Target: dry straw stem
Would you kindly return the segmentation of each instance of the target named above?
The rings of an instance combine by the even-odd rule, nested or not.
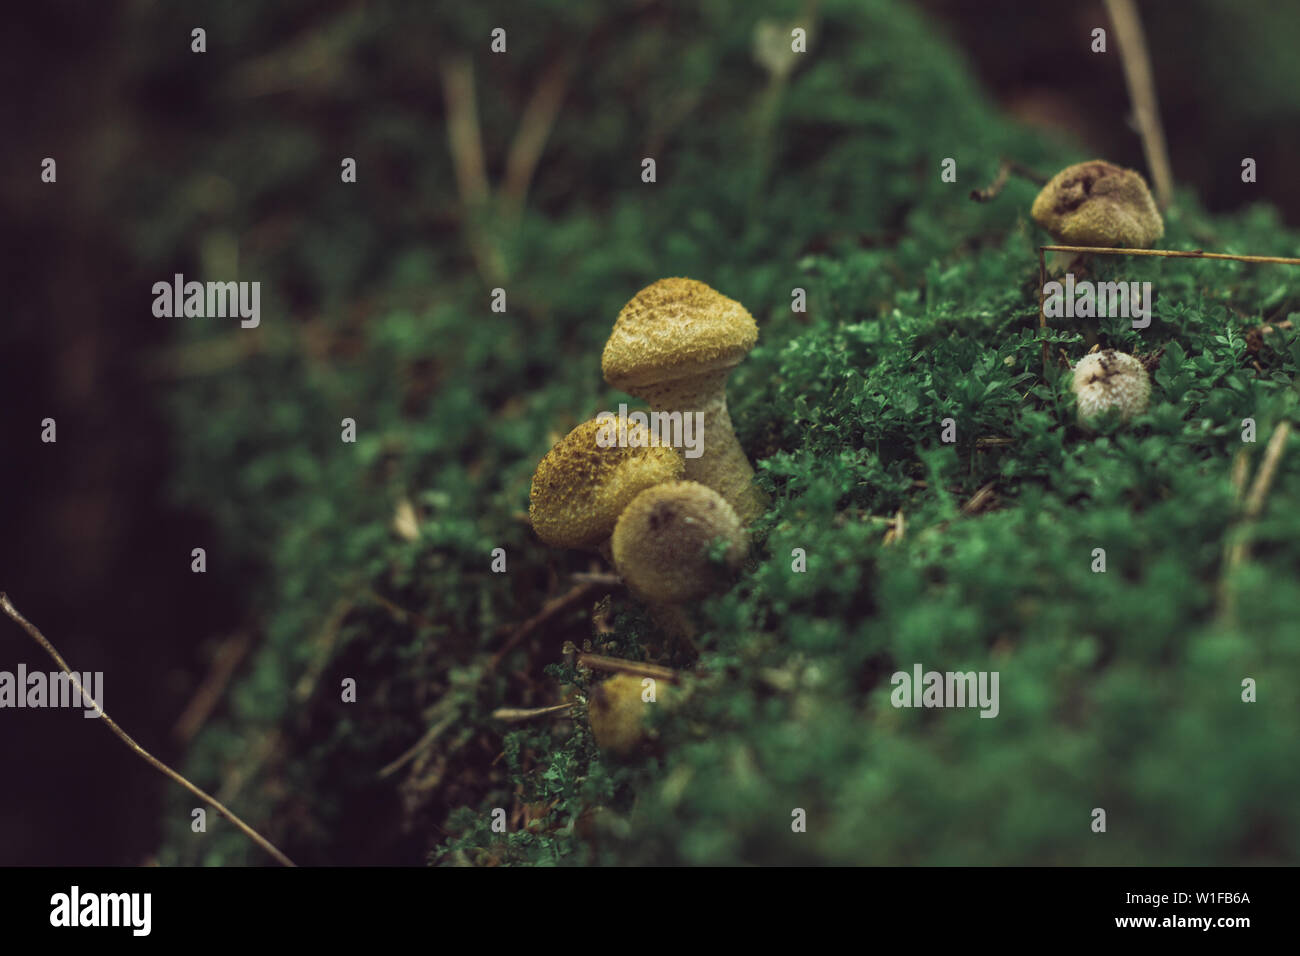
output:
[[[468,56],[447,58],[441,65],[446,113],[446,127],[461,204],[465,218],[466,238],[477,267],[483,279],[493,285],[498,284],[506,274],[505,262],[499,250],[485,233],[482,224],[484,211],[490,198],[490,192],[478,115],[472,66]]]
[[[961,513],[966,516],[977,514],[996,499],[995,493],[996,481],[990,481],[977,490],[960,508]]]
[[[619,582],[616,578],[612,580],[586,581],[578,584],[565,593],[546,603],[542,609],[513,630],[503,646],[498,650],[488,664],[485,675],[494,673],[504,659],[520,642],[533,633],[551,618],[569,611],[588,601],[598,598],[618,586]]]
[[[1234,456],[1231,474],[1231,482],[1234,492],[1234,505],[1239,507],[1245,492],[1245,484],[1248,476],[1249,464],[1249,452],[1248,447],[1244,446]]]
[[[1227,260],[1254,263],[1264,263],[1294,265],[1300,265],[1300,258],[1213,253],[1200,250],[1173,250],[1057,245],[1045,245],[1040,248],[1040,252],[1059,251],[1092,254],[1107,254]]]
[[[215,655],[207,675],[173,727],[172,736],[182,744],[187,744],[203,726],[223,696],[232,677],[252,646],[252,636],[246,632],[240,632],[224,642]]]
[[[501,194],[506,215],[515,218],[520,215],[534,173],[555,123],[567,89],[574,62],[570,55],[553,61],[541,78],[526,107],[508,154]]]
[[[1158,203],[1161,210],[1167,209],[1172,199],[1172,176],[1163,131],[1161,126],[1151,63],[1140,20],[1134,0],[1104,0],[1118,40],[1119,51],[1135,119],[1142,142],[1145,156],[1154,182]]]
[[[615,574],[600,572],[576,572],[571,575],[571,579],[577,583],[599,584],[614,589],[623,586],[622,578]]]
[[[1264,459],[1246,498],[1243,516],[1248,520],[1255,520],[1262,512],[1266,497],[1272,485],[1291,427],[1289,422],[1283,421],[1276,426],[1266,449]]]
[[[1212,253],[1201,250],[1173,250],[1078,246],[1068,245],[1044,245],[1039,247],[1040,329],[1047,329],[1045,310],[1046,263],[1045,256],[1046,252],[1070,252],[1083,254],[1124,255],[1225,260],[1253,263],[1300,265],[1300,258]],[[1045,375],[1049,362],[1048,343],[1044,341],[1042,351]]]
[[[511,708],[505,707],[496,709],[491,713],[492,718],[508,722],[521,722],[544,716],[563,714],[567,714],[574,706],[572,702],[564,703],[536,708]]]
[[[983,203],[991,201],[999,195],[1005,186],[1009,176],[1013,174],[1041,186],[1047,184],[1048,178],[1037,172],[1021,164],[1011,160],[1003,159],[995,176],[988,186],[983,189],[972,190],[968,197],[972,200]]]
[[[486,202],[489,197],[489,188],[477,110],[472,64],[467,56],[448,58],[441,66],[447,115],[446,124],[455,173],[462,201],[471,206]]]
[[[1220,602],[1224,616],[1231,616],[1235,610],[1235,598],[1230,582],[1234,573],[1249,556],[1253,523],[1262,515],[1267,496],[1272,487],[1291,428],[1290,422],[1282,421],[1275,427],[1265,451],[1263,460],[1245,497],[1242,509],[1242,525],[1225,542],[1224,566],[1220,586]],[[1239,502],[1245,483],[1245,457],[1240,453],[1234,461],[1232,478]]]
[[[100,719],[134,752],[157,770],[212,806],[254,842],[284,866],[292,867],[296,866],[288,857],[216,799],[156,758],[137,743],[100,708]],[[23,628],[35,642],[45,650],[69,679],[73,687],[88,700],[94,700],[85,691],[77,676],[41,631],[21,614],[12,603],[6,593],[0,591],[0,609]]]
[[[885,535],[882,542],[882,546],[890,546],[899,543],[903,538],[906,532],[906,526],[904,513],[900,506],[894,517],[890,522],[890,526]]]
[[[634,662],[612,657],[587,653],[578,655],[577,664],[593,670],[622,673],[675,683],[679,678],[678,673],[672,669],[653,664]]]
[[[419,740],[406,751],[381,769],[378,773],[378,778],[383,779],[390,776],[430,748],[449,727],[456,723],[460,716],[459,710],[455,707],[450,698],[444,698],[433,707],[434,716],[440,717]]]

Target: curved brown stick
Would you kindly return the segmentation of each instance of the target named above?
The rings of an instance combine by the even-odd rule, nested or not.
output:
[[[254,842],[287,868],[297,866],[288,857],[216,799],[156,758],[137,743],[113,721],[83,688],[78,677],[39,629],[22,615],[12,603],[6,593],[0,591],[0,609],[23,628],[52,658],[70,679],[72,685],[84,699],[92,701],[99,711],[99,717],[131,750],[160,772],[212,806]]]

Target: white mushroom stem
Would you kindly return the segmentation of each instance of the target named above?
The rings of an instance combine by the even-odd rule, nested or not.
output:
[[[701,456],[694,458],[684,455],[685,469],[683,478],[713,488],[730,504],[743,524],[748,525],[767,508],[766,496],[753,482],[754,471],[736,437],[727,406],[725,386],[731,370],[729,366],[697,376],[636,387],[636,394],[648,402],[654,411],[665,413],[679,412],[684,416],[702,412]]]

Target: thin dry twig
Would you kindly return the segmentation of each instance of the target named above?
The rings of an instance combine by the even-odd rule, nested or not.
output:
[[[990,481],[976,491],[969,500],[964,503],[960,509],[961,513],[968,516],[978,513],[995,498],[994,490],[996,482]]]
[[[224,642],[215,655],[207,675],[199,686],[191,700],[173,726],[172,736],[181,743],[187,743],[202,727],[221,698],[232,677],[252,645],[251,635],[247,632],[241,632]]]
[[[453,707],[442,718],[434,723],[419,740],[406,751],[381,769],[377,774],[380,779],[390,776],[418,756],[433,744],[460,717],[460,711]],[[444,709],[441,702],[437,709]]]
[[[39,629],[22,615],[12,603],[6,593],[0,591],[0,609],[26,631],[32,638],[56,663],[69,678],[72,685],[86,700],[92,700],[99,712],[99,718],[135,753],[160,772],[212,806],[254,842],[286,867],[295,867],[294,863],[283,853],[214,797],[208,794],[144,749],[107,715],[84,689],[77,675],[73,672],[59,653]]]
[[[1040,294],[1039,305],[1040,330],[1047,330],[1047,325],[1045,311],[1047,274],[1045,257],[1046,247],[1039,247],[1039,290]],[[1042,356],[1044,377],[1046,378],[1050,362],[1050,351],[1048,342],[1045,336],[1042,345]]]
[[[969,198],[974,201],[984,203],[990,201],[998,196],[1005,186],[1010,175],[1014,174],[1037,185],[1043,185],[1048,181],[1047,177],[1014,161],[1003,159],[994,178],[986,188],[970,191]]]
[[[1135,3],[1131,0],[1104,0],[1117,37],[1122,65],[1137,127],[1151,174],[1160,208],[1167,209],[1172,201],[1172,175],[1163,130],[1160,121],[1155,86],[1148,49]]]
[[[677,671],[663,666],[626,660],[597,654],[584,653],[578,655],[577,664],[595,670],[623,673],[671,682],[679,681],[679,675]]]
[[[503,208],[507,215],[517,217],[521,211],[535,170],[551,132],[566,92],[573,65],[573,56],[565,56],[552,63],[542,76],[526,107],[507,157],[504,181],[501,188]]]
[[[482,228],[482,216],[490,198],[490,193],[477,110],[472,64],[466,55],[446,59],[441,66],[446,107],[446,122],[449,142],[465,223],[465,235],[477,268],[482,278],[491,285],[497,285],[506,274],[505,262],[499,250]]]
[[[304,704],[313,694],[329,662],[343,623],[354,606],[352,598],[344,596],[337,601],[331,610],[320,632],[312,641],[309,661],[302,675],[292,689],[293,700],[299,705]],[[247,782],[259,773],[264,765],[278,758],[283,750],[284,736],[280,730],[273,730],[265,735],[261,741],[226,774],[218,797],[228,803],[238,796]],[[350,584],[345,590],[351,590]]]
[[[411,777],[401,785],[401,790],[408,807],[415,807],[421,799],[420,795],[436,788],[441,782],[451,762],[452,757],[465,747],[476,734],[473,727],[464,727],[449,743],[443,752],[437,755],[433,768],[426,774],[424,768],[432,757],[432,750],[423,752],[413,766]]]
[[[1199,249],[1195,250],[1174,250],[1076,246],[1066,245],[1046,245],[1039,248],[1040,252],[1057,251],[1093,254],[1108,254],[1165,257],[1226,260],[1253,263],[1262,263],[1300,265],[1300,258],[1212,253]]]
[[[902,540],[906,532],[906,526],[904,514],[901,506],[897,511],[882,541],[882,546],[890,546],[896,544]]]
[[[570,576],[573,581],[581,583],[589,583],[605,585],[612,589],[621,587],[624,583],[622,578],[618,575],[605,572],[575,572]]]
[[[1234,457],[1230,480],[1234,490],[1234,504],[1240,506],[1245,493],[1245,486],[1249,470],[1249,449],[1243,446]]]
[[[1127,255],[1161,257],[1207,259],[1269,264],[1300,265],[1300,258],[1211,253],[1200,250],[1173,250],[1106,247],[1094,247],[1052,244],[1039,246],[1039,326],[1043,331],[1048,328],[1045,311],[1047,274],[1045,256],[1047,252],[1066,252],[1103,255]],[[1049,355],[1048,342],[1043,341],[1043,363],[1045,376],[1049,365]]]
[[[1220,604],[1222,613],[1229,618],[1235,613],[1235,595],[1230,582],[1238,568],[1249,558],[1253,526],[1263,511],[1266,499],[1275,478],[1291,429],[1290,423],[1284,420],[1275,427],[1265,451],[1263,460],[1245,497],[1242,509],[1242,523],[1225,542],[1223,569],[1220,582]],[[1245,455],[1240,452],[1234,461],[1232,478],[1238,501],[1242,501],[1241,492],[1245,485],[1246,463]]]
[[[1245,500],[1244,515],[1247,520],[1254,520],[1262,513],[1265,500],[1274,480],[1291,428],[1289,421],[1282,421],[1276,426],[1266,449],[1263,460]]]
[[[511,708],[505,707],[494,710],[491,715],[495,719],[507,722],[521,722],[544,716],[566,713],[574,706],[573,701],[564,703],[536,708]]]
[[[505,643],[489,662],[486,673],[493,673],[508,654],[522,641],[533,633],[544,623],[552,617],[568,611],[590,599],[598,597],[612,589],[613,585],[605,581],[587,581],[579,584],[564,594],[546,603],[541,610],[514,629]]]
[[[456,178],[462,201],[471,206],[486,202],[489,196],[489,187],[477,111],[475,89],[471,61],[466,55],[446,59],[441,67],[447,116],[446,124]]]

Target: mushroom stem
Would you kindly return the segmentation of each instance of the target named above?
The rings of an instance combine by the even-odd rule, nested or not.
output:
[[[753,482],[754,470],[735,436],[726,402],[724,398],[704,409],[703,438],[704,453],[698,458],[685,458],[685,480],[693,480],[716,489],[733,508],[744,525],[748,525],[766,510],[768,502],[765,494]]]
[[[699,457],[684,456],[685,468],[683,478],[713,488],[731,505],[743,524],[748,525],[767,509],[767,497],[753,482],[753,468],[736,438],[726,399],[725,384],[732,368],[728,367],[696,376],[638,388],[637,393],[648,402],[654,411],[664,413],[680,412],[684,417],[702,412],[701,431],[698,435],[702,453]]]

